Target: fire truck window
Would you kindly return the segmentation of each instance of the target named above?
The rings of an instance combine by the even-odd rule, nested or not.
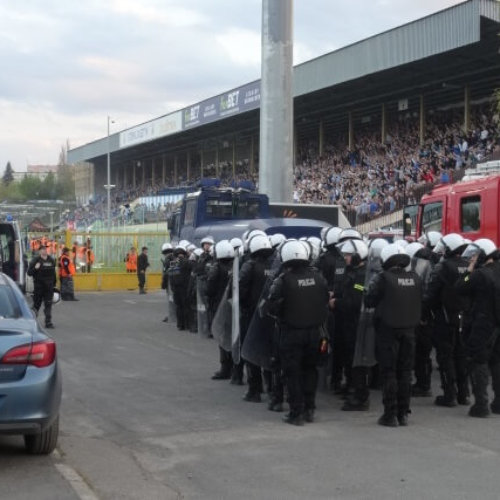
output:
[[[424,233],[431,231],[442,231],[442,202],[437,202],[424,205],[423,211],[422,222],[422,229]]]
[[[479,196],[465,198],[461,200],[461,232],[472,232],[480,230],[480,205],[481,201]]]

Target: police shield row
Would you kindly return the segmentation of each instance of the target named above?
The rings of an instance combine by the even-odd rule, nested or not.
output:
[[[500,273],[497,250],[493,242],[482,239],[470,244],[457,234],[442,235],[431,231],[421,241],[409,244],[404,240],[391,244],[381,238],[366,243],[354,229],[327,228],[320,239],[286,240],[282,234],[268,236],[258,230],[245,233],[242,238],[215,243],[211,237],[204,238],[199,249],[183,240],[174,248],[169,244],[163,245],[164,285],[169,302],[170,319],[176,316],[178,329],[196,331],[207,337],[215,337],[219,344],[220,368],[212,378],[243,385],[245,366],[248,388],[243,400],[260,403],[263,391],[269,394],[268,409],[282,412],[285,392],[289,407],[285,422],[296,425],[314,421],[316,391],[318,383],[318,365],[327,363],[332,391],[344,399],[342,411],[364,411],[370,408],[370,388],[382,386],[384,411],[378,423],[387,426],[407,426],[411,396],[431,397],[431,350],[435,348],[443,392],[434,401],[439,406],[469,405],[469,379],[475,400],[469,411],[469,415],[481,417],[500,412],[500,343],[499,339]],[[487,389],[491,371],[495,399],[489,405]],[[416,381],[412,386],[412,371]]]

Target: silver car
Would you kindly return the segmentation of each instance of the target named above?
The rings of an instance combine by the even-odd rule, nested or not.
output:
[[[24,436],[26,450],[32,454],[47,454],[53,451],[57,443],[59,428],[59,412],[62,388],[60,371],[58,365],[55,341],[44,333],[39,326],[23,295],[16,284],[6,274],[0,273],[0,434],[19,434]]]

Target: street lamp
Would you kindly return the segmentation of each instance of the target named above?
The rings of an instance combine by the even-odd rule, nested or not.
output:
[[[51,240],[53,237],[53,216],[55,212],[53,211],[49,211],[50,217],[50,232]]]

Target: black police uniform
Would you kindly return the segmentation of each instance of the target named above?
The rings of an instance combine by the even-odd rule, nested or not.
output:
[[[177,328],[180,330],[184,330],[188,328],[189,324],[189,315],[188,292],[189,283],[191,272],[191,264],[188,259],[186,253],[182,252],[177,252],[177,254],[174,253],[175,257],[172,261],[169,270],[169,282],[171,286],[174,298],[174,302],[176,307],[177,323]]]
[[[243,264],[240,271],[239,280],[240,320],[241,343],[243,343],[247,331],[260,299],[262,291],[271,272],[271,267],[273,262],[272,251],[268,250],[264,251],[256,252]],[[259,402],[261,398],[260,396],[263,391],[262,375],[261,368],[245,360],[247,371],[247,379],[249,387],[248,391],[243,398],[248,401]],[[235,371],[234,376],[236,380],[241,380],[242,376],[242,367],[240,364]]]
[[[280,358],[288,392],[288,400],[290,408],[289,414],[285,417],[285,421],[292,424],[301,425],[304,417],[307,421],[312,421],[315,408],[315,397],[318,376],[317,365],[319,353],[320,335],[319,327],[323,324],[327,317],[328,290],[326,282],[322,275],[304,263],[292,264],[276,279],[271,287],[268,300],[270,312],[275,314],[280,320],[281,327],[280,350]]]
[[[168,303],[169,295],[168,276],[168,272],[171,263],[173,259],[173,252],[174,251],[170,250],[165,253],[162,252],[164,256],[161,260],[162,264],[162,277],[161,288],[166,291],[167,305],[167,314],[163,320],[164,322],[168,322]]]
[[[328,332],[332,346],[332,364],[331,383],[332,389],[339,395],[341,392],[345,363],[345,343],[343,342],[341,312],[337,310],[329,311],[327,322],[327,326]],[[342,287],[346,266],[345,259],[334,245],[330,245],[323,254],[319,256],[314,265],[322,274],[327,282],[328,290],[334,292],[334,296],[338,298],[341,296]]]
[[[377,337],[377,355],[383,386],[383,394],[384,414],[380,422],[386,425],[396,425],[396,417],[401,425],[406,425],[407,414],[410,410],[411,386],[411,375],[414,358],[414,347],[415,343],[414,334],[415,326],[420,322],[421,314],[422,288],[421,281],[417,273],[398,267],[393,267],[383,271],[372,279],[365,296],[365,306],[370,307],[376,307],[374,319]]]
[[[144,288],[146,279],[146,271],[149,266],[148,256],[142,252],[138,257],[137,262],[137,270],[139,286],[139,290],[141,294],[144,294],[145,292]]]
[[[461,314],[467,306],[466,301],[460,298],[456,291],[454,286],[457,281],[466,272],[468,264],[463,258],[457,255],[452,255],[437,264],[434,269],[424,295],[424,315],[433,314],[434,320],[433,341],[436,351],[436,357],[439,368],[444,395],[436,397],[435,404],[442,406],[456,406],[457,402],[461,404],[468,404],[468,391],[466,357],[461,331]]]
[[[340,335],[343,351],[341,360],[346,377],[346,394],[352,389],[353,393],[349,395],[342,409],[347,410],[367,410],[369,405],[368,368],[360,365],[353,369],[353,362],[356,343],[356,337],[361,310],[366,273],[364,262],[360,262],[356,265],[347,265],[340,295],[335,301],[335,309],[342,319],[340,332],[335,333]]]
[[[492,382],[495,398],[491,406],[493,413],[500,413],[500,262],[490,262],[481,267],[475,269],[470,275],[467,271],[464,277],[457,282],[456,287],[458,293],[471,299],[470,317],[471,321],[471,327],[464,340],[469,363],[473,391],[475,402],[468,413],[472,416],[485,417],[490,413],[488,406],[488,393],[487,388],[491,369]]]
[[[431,354],[433,345],[432,342],[433,320],[431,315],[426,315],[416,327],[415,334],[415,356],[414,367],[415,383],[412,387],[412,396],[417,397],[426,397],[432,395],[431,388],[432,364]],[[432,261],[430,260],[432,252],[428,248],[423,248],[417,252],[411,261],[410,269],[418,274],[422,282],[424,293],[429,283],[433,267]]]
[[[213,264],[214,260],[213,256],[208,251],[204,251],[200,256],[193,269],[193,286],[191,302],[192,306],[194,305],[195,318],[192,318],[197,322],[198,307],[197,300],[197,288],[200,289],[201,298],[205,306],[208,304],[208,300],[206,290],[207,277],[210,268]],[[210,312],[207,307],[207,316],[210,316]],[[212,318],[208,317],[208,323],[210,324]]]
[[[209,313],[210,326],[227,286],[232,273],[233,259],[218,259],[210,268],[208,272],[207,283],[207,295],[210,314]],[[231,353],[223,349],[219,345],[220,365],[220,369],[213,375],[212,379],[230,379],[233,365]]]
[[[28,267],[27,274],[33,277],[34,285],[33,306],[37,315],[43,300],[44,306],[45,326],[49,328],[53,328],[52,319],[52,304],[54,289],[56,282],[56,262],[52,257],[47,255],[46,260],[39,255],[32,259]],[[37,264],[41,265],[36,269]]]

